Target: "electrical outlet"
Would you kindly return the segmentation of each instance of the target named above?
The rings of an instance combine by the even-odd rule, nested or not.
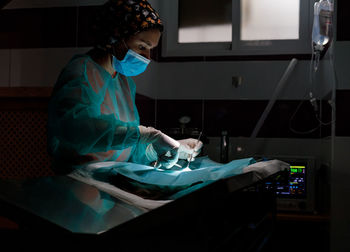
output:
[[[237,88],[242,85],[243,78],[240,76],[233,76],[232,79],[232,87],[233,85],[236,89]]]

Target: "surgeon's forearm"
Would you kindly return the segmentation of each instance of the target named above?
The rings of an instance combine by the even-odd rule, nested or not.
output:
[[[119,121],[117,121],[108,116],[102,116],[98,118],[89,118],[69,119],[61,121],[59,129],[61,138],[68,142],[71,147],[81,154],[85,154],[95,152],[103,152],[115,149],[124,149],[136,144],[139,138],[139,132],[137,126],[133,126],[132,124]]]

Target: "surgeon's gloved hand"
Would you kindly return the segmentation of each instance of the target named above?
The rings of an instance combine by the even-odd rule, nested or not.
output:
[[[194,161],[194,158],[200,153],[202,146],[203,148],[203,143],[200,141],[196,139],[190,138],[186,139],[180,140],[177,141],[180,143],[179,152],[179,159],[184,159],[188,161]]]
[[[180,146],[179,142],[163,133],[159,130],[149,127],[139,126],[140,134],[140,142],[149,144],[146,150],[146,155],[147,159],[151,162],[153,161],[157,161],[159,166],[160,165],[166,168],[170,168],[176,164],[178,160],[179,156],[179,152],[178,151]]]

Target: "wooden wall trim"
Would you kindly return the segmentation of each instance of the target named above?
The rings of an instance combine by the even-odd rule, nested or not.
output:
[[[53,89],[52,87],[0,87],[0,98],[19,98],[23,97],[28,98],[26,97],[36,98],[34,97],[43,98],[50,97]]]

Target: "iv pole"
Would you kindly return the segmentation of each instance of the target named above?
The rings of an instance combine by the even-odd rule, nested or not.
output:
[[[268,104],[258,122],[251,136],[251,138],[256,138],[257,135],[265,121],[265,120],[270,112],[279,94],[284,87],[290,75],[296,66],[297,60],[296,58],[293,58],[289,64],[287,68],[279,82]]]

